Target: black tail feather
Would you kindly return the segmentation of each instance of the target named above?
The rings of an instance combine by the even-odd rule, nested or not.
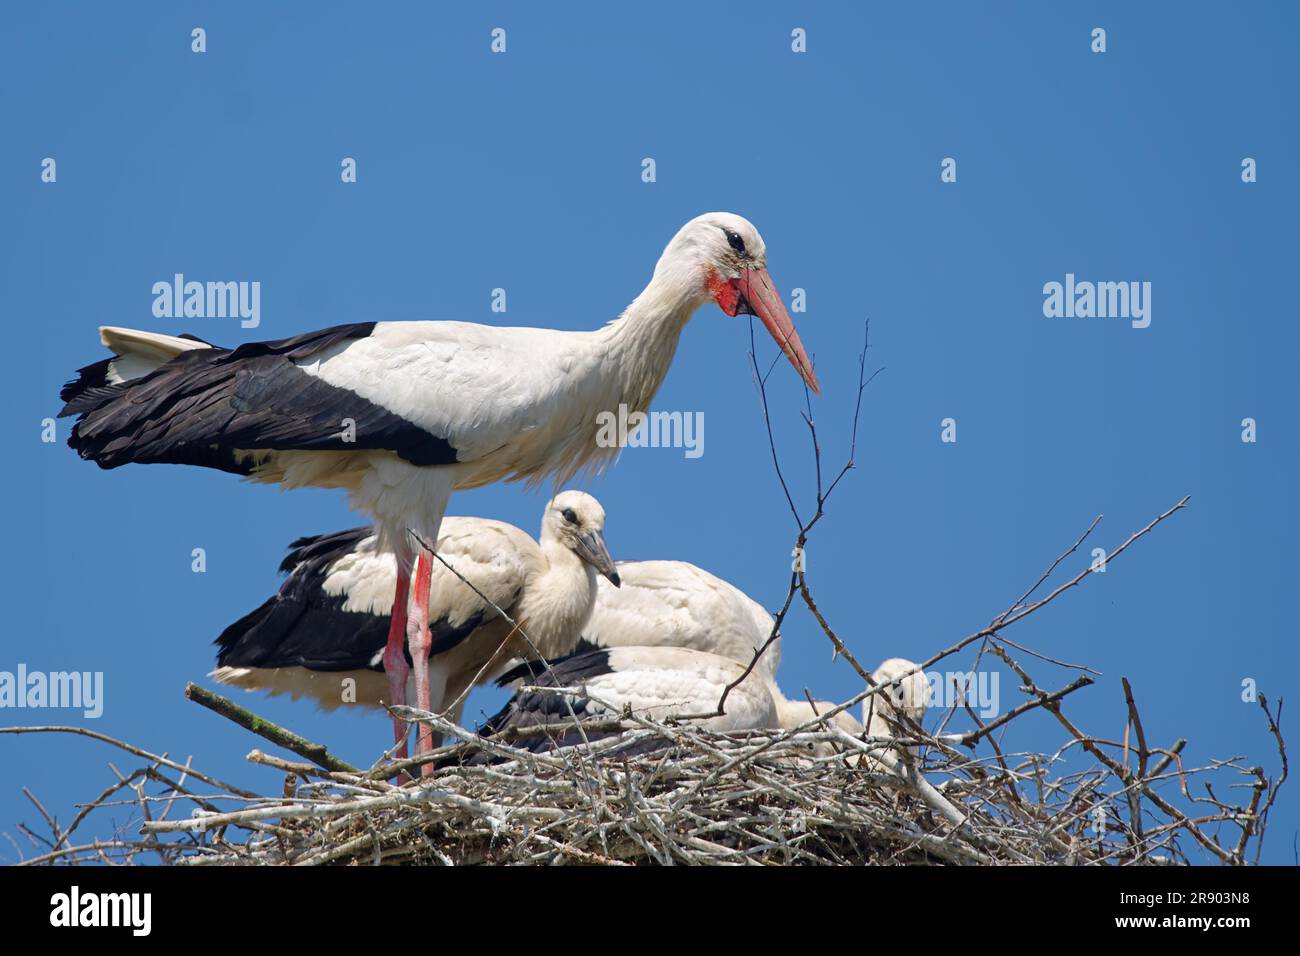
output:
[[[68,442],[79,455],[109,469],[133,462],[201,465],[248,476],[255,466],[242,451],[339,451],[388,450],[417,465],[454,464],[457,452],[447,439],[431,433],[346,388],[333,386],[303,371],[297,363],[347,341],[370,336],[375,323],[359,323],[326,329],[278,341],[249,343],[234,349],[208,348],[183,351],[147,374],[116,385],[109,381],[112,358],[88,365],[60,391],[65,403],[62,415],[79,415]],[[345,419],[354,422],[355,433],[341,429]]]
[[[65,383],[60,392],[60,398],[65,404],[58,414],[58,418],[91,411],[114,399],[122,393],[125,383],[115,383],[108,381],[110,366],[114,359],[110,358],[95,362],[78,370],[78,377]]]

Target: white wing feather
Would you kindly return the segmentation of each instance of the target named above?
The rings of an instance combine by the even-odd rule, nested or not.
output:
[[[584,685],[585,692],[617,713],[628,706],[635,712],[657,719],[686,714],[707,712],[714,709],[726,686],[741,677],[744,667],[736,662],[719,656],[686,648],[662,647],[618,647],[610,650],[610,663],[614,672],[590,678]],[[725,732],[778,728],[776,705],[766,680],[756,673],[752,674],[731,691],[725,704],[726,715],[699,721],[698,725],[714,731]]]
[[[541,567],[540,548],[526,533],[507,523],[478,518],[448,517],[443,520],[437,553],[478,589],[491,604],[435,558],[431,576],[429,614],[431,622],[445,618],[457,626],[481,611],[487,621],[497,616],[492,603],[508,611],[529,575]],[[390,612],[396,589],[396,559],[391,552],[376,551],[376,538],[372,535],[362,540],[353,551],[332,563],[323,583],[324,592],[345,597],[344,610],[386,615]]]
[[[583,635],[598,646],[613,647],[634,645],[683,647],[715,654],[748,665],[754,653],[768,638],[775,622],[770,614],[738,588],[691,564],[677,561],[619,562],[620,589],[601,579],[593,611]],[[764,653],[755,670],[770,678],[774,677],[780,660],[780,638]]]
[[[584,403],[574,401],[574,389],[587,385],[597,369],[588,334],[545,329],[505,328],[450,321],[380,322],[369,337],[342,342],[298,365],[301,369],[335,386],[351,390],[452,443],[461,462],[475,461],[532,431],[556,431]]]

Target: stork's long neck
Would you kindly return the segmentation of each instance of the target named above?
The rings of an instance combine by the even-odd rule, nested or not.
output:
[[[683,328],[696,310],[707,298],[700,285],[695,270],[681,260],[666,253],[657,265],[652,280],[618,318],[596,333],[613,369],[621,380],[622,399],[631,410],[644,411],[667,374]]]
[[[594,332],[569,333],[576,348],[566,356],[556,378],[572,382],[571,400],[533,430],[533,443],[525,444],[526,454],[507,448],[504,461],[494,461],[482,480],[497,480],[503,470],[531,480],[553,478],[557,490],[585,468],[598,470],[614,458],[622,444],[608,440],[603,416],[614,416],[624,422],[622,405],[628,413],[647,411],[673,359],[682,328],[707,296],[697,278],[698,270],[686,267],[681,256],[664,253],[649,284],[625,310],[621,316]]]
[[[782,729],[791,730],[815,718],[812,707],[804,701],[787,699],[773,683],[770,687],[776,708],[778,726]]]
[[[773,683],[772,690],[779,724],[782,729],[790,730],[814,720],[833,709],[835,705],[824,701],[819,701],[815,707],[807,701],[786,699],[778,688]],[[842,710],[831,719],[834,724],[854,735],[860,734],[862,729],[853,716]]]
[[[520,601],[518,619],[529,637],[543,656],[549,658],[561,656],[572,651],[592,611],[596,590],[596,571],[570,549],[553,540],[542,539],[541,546],[547,566],[532,576]]]

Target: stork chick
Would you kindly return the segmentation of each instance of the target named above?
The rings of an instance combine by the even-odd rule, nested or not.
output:
[[[779,635],[768,645],[776,624],[771,614],[739,588],[693,564],[672,560],[619,561],[622,584],[617,590],[600,581],[593,613],[583,630],[584,642],[599,647],[632,646],[667,646],[684,647],[715,654],[749,665],[758,649],[767,645],[754,669],[773,680],[781,658],[781,641]]]
[[[926,713],[929,694],[929,685],[925,675],[914,662],[901,658],[886,659],[873,673],[872,677],[876,684],[883,685],[884,689],[863,701],[863,722],[868,737],[881,738],[897,737],[907,730],[899,724],[900,715],[920,725]],[[870,769],[892,769],[896,766],[899,754],[898,748],[884,750],[879,759],[867,758]]]
[[[597,499],[572,489],[558,494],[544,509],[539,543],[511,524],[480,518],[446,517],[436,553],[475,587],[471,587],[437,559],[430,570],[430,637],[427,666],[414,672],[415,683],[426,683],[433,711],[442,711],[457,701],[451,717],[458,720],[463,695],[471,685],[489,680],[513,658],[559,657],[573,650],[595,600],[597,573],[617,585],[620,578],[604,541],[605,513]],[[392,675],[388,619],[399,577],[396,556],[380,548],[376,534],[369,528],[297,540],[281,568],[290,574],[278,593],[221,633],[215,680],[249,689],[314,698],[325,709],[347,702],[375,708],[390,700],[387,677]],[[410,662],[402,658],[403,683],[411,676]],[[404,740],[406,724],[395,720],[395,733]],[[498,608],[519,624],[518,631],[499,613]]]

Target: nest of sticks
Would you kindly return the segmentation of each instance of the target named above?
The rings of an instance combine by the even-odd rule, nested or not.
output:
[[[975,654],[967,673],[994,657],[1019,678],[1022,701],[987,723],[962,699],[930,717],[928,730],[906,718],[890,719],[890,737],[854,737],[829,719],[881,691],[820,611],[798,560],[771,634],[738,684],[772,645],[793,602],[802,601],[840,658],[860,675],[865,689],[854,698],[796,729],[730,736],[705,731],[689,720],[661,722],[633,713],[546,728],[547,734],[584,730],[582,744],[542,753],[520,750],[516,737],[485,738],[431,714],[395,707],[395,716],[430,724],[449,746],[402,762],[384,754],[369,769],[350,766],[328,750],[191,683],[187,697],[304,759],[296,762],[254,749],[247,759],[278,775],[278,789],[257,793],[221,781],[186,759],[184,763],[83,727],[6,727],[0,734],[69,733],[95,738],[142,761],[128,774],[110,764],[114,780],[64,826],[25,788],[47,831],[21,823],[7,838],[20,865],[159,862],[178,865],[572,864],[1026,864],[1139,865],[1258,862],[1271,810],[1288,773],[1280,710],[1260,695],[1261,736],[1270,735],[1281,763],[1276,776],[1238,756],[1186,767],[1184,738],[1162,746],[1147,740],[1131,686],[1123,679],[1126,713],[1121,741],[1086,732],[1064,712],[1068,696],[1094,683],[1090,667],[1054,660],[1006,637],[1005,631],[1087,581],[1090,566],[1035,598],[1096,529],[1098,517],[1004,613],[919,665],[925,672],[965,651]],[[811,517],[802,516],[785,480],[773,435],[763,372],[752,362],[777,474],[797,527],[794,552],[801,555],[830,495],[854,466],[858,413],[867,383],[863,348],[848,462],[825,487],[811,406],[802,414],[812,440],[817,490]],[[1006,745],[1019,723],[1036,710],[1053,717],[1062,732],[1054,752],[1013,751]],[[1185,497],[1107,553],[1108,564],[1188,503]],[[1070,683],[1047,690],[1030,673],[1024,661],[1078,673]],[[91,819],[121,820],[108,838],[81,839]],[[440,769],[416,783],[398,777],[435,761]],[[961,709],[975,729],[955,734],[945,728]]]
[[[29,791],[50,832],[20,826],[33,851],[19,854],[22,865],[159,862],[176,865],[757,864],[1245,864],[1257,861],[1271,809],[1286,775],[1286,752],[1276,713],[1263,699],[1259,705],[1283,763],[1277,779],[1238,758],[1188,768],[1181,757],[1186,741],[1149,748],[1126,681],[1131,737],[1112,742],[1081,731],[1063,711],[1063,698],[1092,681],[1085,676],[1053,692],[1038,687],[1001,640],[986,639],[983,649],[1007,662],[1023,681],[1024,702],[971,733],[929,732],[901,717],[891,737],[852,737],[824,714],[797,729],[730,736],[631,714],[546,731],[591,730],[591,741],[550,752],[531,753],[410,708],[398,715],[429,723],[452,744],[422,757],[356,769],[314,744],[192,684],[190,698],[308,759],[295,762],[254,749],[247,758],[280,778],[275,792],[256,793],[225,783],[195,767],[79,727],[7,728],[6,732],[69,732],[94,737],[143,759],[141,765],[82,806],[69,826],[62,828]],[[1064,729],[1062,745],[1055,753],[1010,752],[995,741],[1007,727],[1035,709],[1051,714]],[[91,816],[121,818],[124,806],[136,809],[110,839],[79,842],[77,835]],[[441,769],[418,783],[390,781],[428,761],[438,761]],[[652,742],[662,748],[637,757],[619,753]],[[1236,802],[1221,798],[1218,791],[1242,793]]]

